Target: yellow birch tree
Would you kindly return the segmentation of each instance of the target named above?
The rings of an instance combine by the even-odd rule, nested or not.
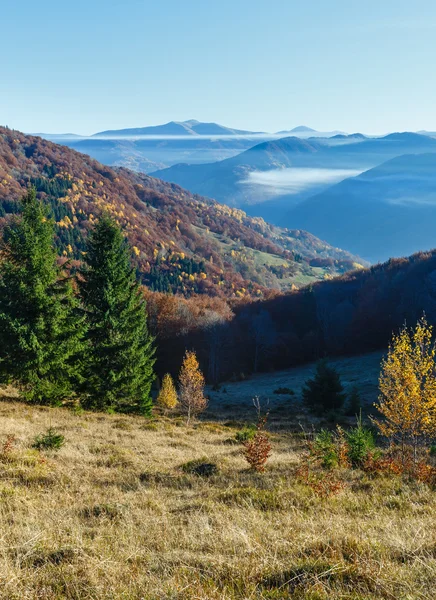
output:
[[[174,409],[178,403],[178,397],[176,389],[171,375],[168,373],[163,376],[162,384],[157,400],[158,405],[162,407],[165,411]]]
[[[186,351],[180,372],[179,379],[179,393],[181,406],[187,417],[187,424],[200,413],[206,409],[207,405],[207,399],[204,395],[204,388],[205,382],[203,374],[199,368],[199,364],[195,352],[191,351]]]
[[[407,447],[412,448],[415,460],[418,446],[436,434],[436,401],[435,346],[432,341],[432,328],[422,316],[414,329],[405,327],[396,335],[394,334],[387,356],[382,362],[379,383],[380,393],[379,402],[375,405],[383,416],[383,420],[374,420],[381,433],[394,442],[399,443],[404,457]]]

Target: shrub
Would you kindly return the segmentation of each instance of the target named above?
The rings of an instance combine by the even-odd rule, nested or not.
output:
[[[249,425],[244,427],[240,430],[236,432],[235,437],[236,441],[243,443],[253,439],[256,434],[257,429],[255,425]]]
[[[311,451],[311,455],[316,458],[319,459],[323,467],[329,469],[336,467],[339,463],[338,451],[336,441],[332,432],[322,429],[315,437]]]
[[[370,429],[363,427],[361,416],[357,420],[357,425],[346,432],[345,436],[348,447],[347,452],[348,459],[353,467],[361,467],[375,447],[375,442],[373,434]]]
[[[51,427],[50,427],[45,434],[41,434],[35,437],[32,447],[39,450],[48,449],[54,450],[58,450],[64,445],[65,441],[64,436]]]
[[[255,399],[254,403],[258,410],[258,419],[254,436],[250,439],[244,442],[244,455],[252,470],[260,473],[265,471],[265,465],[271,454],[271,445],[268,436],[264,430],[268,418],[268,414],[263,417],[260,414],[260,405],[258,399]]]
[[[181,466],[182,470],[186,473],[194,474],[201,477],[209,477],[218,473],[219,470],[217,465],[214,463],[208,462],[203,459],[199,460],[193,460],[186,463]]]
[[[282,395],[295,395],[295,392],[291,389],[287,387],[280,387],[276,389],[275,389],[273,393],[275,394]]]
[[[318,363],[316,369],[315,376],[307,381],[303,390],[303,400],[308,407],[313,411],[321,413],[340,409],[344,402],[345,396],[339,373],[334,368],[329,366],[325,359]]]

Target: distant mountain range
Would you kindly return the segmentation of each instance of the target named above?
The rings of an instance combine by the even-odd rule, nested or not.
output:
[[[289,132],[268,133],[243,130],[228,127],[215,123],[206,123],[193,120],[180,122],[172,121],[163,125],[102,131],[89,136],[81,136],[74,134],[35,134],[51,141],[62,143],[111,166],[122,166],[146,173],[162,169],[180,163],[198,164],[220,161],[234,156],[266,139],[272,140],[289,135]],[[313,137],[328,137],[337,132],[323,134],[305,126],[300,126],[293,129],[292,134],[302,138]]]
[[[162,125],[145,127],[103,131],[95,134],[91,137],[107,137],[111,138],[124,136],[198,136],[237,135],[258,135],[263,132],[255,132],[230,128],[214,123],[205,123],[194,120],[189,120],[181,122],[172,121]]]
[[[296,203],[321,186],[325,188],[330,185],[330,178],[322,183],[324,173],[319,169],[354,170],[364,171],[393,157],[409,153],[436,152],[436,139],[412,133],[396,133],[379,138],[367,138],[361,134],[346,136],[340,134],[334,138],[326,139],[311,138],[306,140],[296,137],[289,137],[263,142],[233,157],[216,163],[195,165],[181,164],[151,173],[162,180],[176,183],[193,191],[216,199],[232,206],[257,206],[250,212],[254,214],[261,203],[273,200],[273,206],[262,206],[262,216],[267,217],[269,208],[285,207]],[[280,170],[296,168],[318,170],[318,177],[314,177],[313,186],[309,180],[306,186],[298,195],[293,188],[289,193],[285,188],[273,184],[281,177]],[[251,177],[254,173],[271,171],[270,185],[256,185],[256,180]]]

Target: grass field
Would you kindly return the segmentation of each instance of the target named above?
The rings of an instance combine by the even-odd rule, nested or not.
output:
[[[180,418],[157,417],[151,421],[136,417],[71,412],[67,409],[39,408],[7,400],[0,403],[0,450],[9,434],[17,437],[11,450],[0,453],[0,598],[9,600],[112,599],[138,600],[143,599],[301,599],[320,600],[345,599],[434,600],[436,583],[436,494],[423,484],[404,481],[399,476],[370,476],[360,471],[343,470],[338,473],[346,487],[336,495],[321,499],[294,474],[301,460],[303,440],[293,411],[277,413],[271,418],[272,455],[264,475],[248,473],[240,445],[234,440],[238,422],[206,420],[187,428]],[[32,450],[33,438],[52,426],[64,435],[66,442],[59,452]],[[198,459],[217,464],[218,472],[207,478],[191,473],[186,463]],[[244,385],[256,388],[268,379],[260,377],[228,386],[228,396],[235,400]],[[283,374],[274,374],[270,387],[277,384]]]

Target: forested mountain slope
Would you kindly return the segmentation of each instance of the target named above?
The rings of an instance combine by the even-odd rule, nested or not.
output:
[[[0,226],[17,208],[16,201],[29,185],[35,185],[40,198],[50,204],[57,224],[57,241],[61,254],[80,261],[84,238],[98,215],[105,211],[114,216],[124,229],[133,247],[140,277],[145,284],[155,290],[178,292],[188,295],[199,293],[228,297],[263,296],[267,288],[278,289],[301,284],[352,269],[357,259],[348,253],[335,249],[305,232],[282,229],[268,225],[261,219],[250,218],[243,212],[192,194],[175,185],[124,169],[114,169],[103,165],[83,154],[45,140],[0,127]]]

